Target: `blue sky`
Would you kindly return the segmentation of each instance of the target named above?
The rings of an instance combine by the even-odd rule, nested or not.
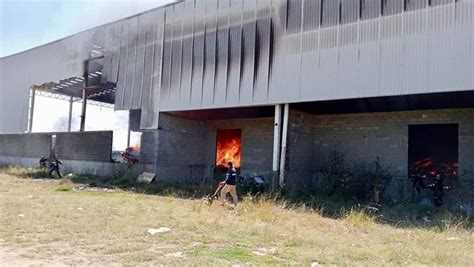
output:
[[[5,56],[26,50],[70,35],[108,22],[117,20],[167,3],[174,2],[173,0],[0,0],[0,57]]]

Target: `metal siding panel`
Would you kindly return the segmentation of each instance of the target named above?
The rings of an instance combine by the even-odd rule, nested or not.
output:
[[[319,75],[319,39],[320,31],[319,29],[321,17],[321,0],[305,0],[303,4],[303,29],[301,59],[301,82],[300,95],[301,99],[308,99],[318,97],[318,91],[320,78]]]
[[[242,1],[238,0],[231,1],[230,27],[229,32],[229,54],[228,77],[228,85],[226,102],[229,106],[229,104],[234,105],[239,102],[240,93],[241,63],[242,41]]]
[[[101,77],[101,83],[105,83],[110,80],[111,74],[112,55],[113,43],[113,25],[115,24],[109,24],[105,26],[102,27],[105,27],[105,31],[104,56],[103,71]]]
[[[110,77],[109,81],[116,83],[118,82],[119,64],[121,54],[120,53],[121,30],[121,24],[123,23],[118,22],[114,23],[112,28],[113,30],[113,44],[112,51],[111,72],[109,77]]]
[[[193,53],[193,66],[192,81],[191,104],[192,107],[200,107],[201,105],[202,92],[204,67],[204,47],[205,15],[205,1],[196,1],[195,13],[194,24],[194,30]]]
[[[217,0],[206,0],[206,23],[204,60],[205,64],[204,67],[203,88],[202,107],[209,107],[213,105],[214,99],[215,80],[216,58],[216,42],[217,14]]]
[[[172,44],[173,40],[173,28],[174,16],[173,7],[172,6],[165,8],[165,19],[164,34],[163,55],[162,74],[162,78],[160,98],[160,105],[164,108],[169,108],[171,104],[169,104],[171,92],[171,87],[172,61],[172,52],[173,48]]]
[[[125,78],[125,86],[123,106],[124,109],[131,109],[132,98],[134,93],[135,74],[136,60],[137,55],[138,23],[138,18],[133,16],[130,20],[130,31],[129,38],[128,51],[127,58],[128,58],[127,62]]]
[[[190,104],[191,98],[192,75],[193,53],[193,43],[194,21],[194,0],[188,0],[183,4],[185,4],[185,8],[183,12],[183,27],[182,60],[180,101],[180,105],[186,107]]]
[[[471,20],[471,24],[468,31],[470,35],[470,65],[469,69],[472,70],[474,70],[474,1],[471,0],[469,3],[470,6],[469,11],[470,9]],[[474,89],[474,75],[470,75],[471,79],[471,89]]]
[[[162,75],[163,59],[164,28],[165,22],[165,11],[161,8],[160,10],[152,11],[151,18],[153,25],[153,33],[152,66],[151,85],[148,100],[141,103],[145,104],[146,101],[149,108],[142,108],[141,129],[157,129],[158,127],[159,111],[161,107],[159,103],[160,103]]]
[[[429,26],[428,57],[428,89],[436,91],[446,88],[450,88],[454,82],[453,73],[456,63],[454,60],[453,56],[454,32],[451,26],[453,25],[454,18],[453,6],[440,6],[430,10]]]
[[[326,0],[322,2],[322,12],[321,27],[329,27],[338,25],[340,19],[339,16],[339,4],[341,0]]]
[[[338,49],[337,70],[338,74],[336,79],[334,82],[336,85],[337,90],[337,94],[343,97],[346,96],[356,96],[362,93],[358,90],[355,90],[353,81],[357,78],[356,71],[358,64],[358,47],[353,45],[357,43],[357,24],[348,24],[340,26],[340,37]]]
[[[321,1],[323,0],[304,0],[303,5],[303,31],[309,31],[314,30],[319,28],[321,17]]]
[[[286,6],[287,2],[284,0],[273,0],[273,8],[274,12],[272,15],[272,26],[273,38],[272,42],[273,50],[272,61],[270,67],[269,101],[276,103],[282,103],[281,101],[283,93],[286,89],[283,83],[285,75],[286,75],[285,70],[285,39],[284,39],[286,31]]]
[[[226,101],[227,89],[227,78],[228,66],[229,50],[228,52],[229,44],[229,14],[230,0],[219,0],[218,20],[217,45],[217,56],[215,87],[215,92],[214,105],[220,106],[224,106]]]
[[[445,5],[446,4],[451,3],[455,0],[431,0],[431,6]]]
[[[379,58],[380,65],[379,78],[379,83],[377,95],[398,94],[403,90],[399,86],[401,83],[401,77],[400,68],[401,60],[403,53],[403,42],[400,37],[402,33],[402,15],[393,15],[395,16],[382,17],[380,23],[380,51]]]
[[[268,95],[270,58],[271,48],[270,50],[271,27],[271,0],[260,0],[257,4],[257,14],[256,49],[256,71],[254,93],[254,103],[266,103]]]
[[[360,9],[359,4],[360,6],[360,0],[340,0],[340,17],[340,23],[343,24],[353,23],[358,21],[359,17]]]
[[[361,20],[368,20],[376,18],[380,16],[381,14],[381,3],[383,3],[379,0],[361,0],[361,10],[360,14]]]
[[[121,24],[120,48],[120,55],[119,64],[118,79],[115,100],[115,109],[118,110],[126,109],[124,106],[124,98],[126,87],[125,85],[126,81],[126,76],[128,64],[128,52],[130,24],[130,20],[124,20]]]
[[[406,65],[404,71],[404,76],[406,79],[406,85],[404,89],[412,93],[420,93],[429,91],[427,87],[428,74],[426,65],[428,61],[427,55],[428,55],[427,47],[428,45],[428,40],[427,35],[423,34],[418,34],[416,35],[406,36],[404,46],[405,52],[404,57]],[[414,29],[418,28],[420,24],[412,24],[410,25],[404,24],[409,27],[415,25]],[[412,13],[406,13],[407,18],[412,15]]]
[[[133,88],[133,92],[131,106],[132,109],[140,109],[141,105],[142,96],[143,88],[142,86],[144,77],[145,65],[145,54],[146,36],[146,32],[147,20],[146,15],[142,15],[138,17],[138,26],[137,47],[135,69],[134,83]]]
[[[290,0],[292,1],[288,1],[287,8],[287,34],[292,34],[300,32],[301,30],[302,10],[303,0]]]
[[[386,1],[382,1],[382,14],[385,16],[397,14],[402,13],[404,8],[404,1],[406,0],[384,0]]]
[[[469,7],[470,3],[461,1],[455,4],[455,10],[456,14],[455,19],[455,25],[454,46],[453,50],[454,54],[454,61],[456,62],[453,75],[456,82],[453,89],[460,90],[465,90],[474,89],[470,83],[470,77],[474,74],[474,70],[470,68],[470,59],[469,55],[472,48],[470,45],[469,35],[472,30],[470,21],[471,17],[470,13],[471,9]]]
[[[241,87],[240,94],[239,103],[244,104],[251,104],[253,101],[254,89],[255,67],[255,60],[256,16],[256,0],[246,0],[244,3],[243,15],[244,23],[242,27],[242,49],[243,53],[241,56],[242,60]]]
[[[180,100],[181,87],[182,53],[182,43],[183,21],[183,17],[182,15],[184,7],[184,2],[182,2],[174,5],[174,22],[172,28],[173,33],[172,34],[172,45],[171,74],[169,98],[168,106],[178,108]]]
[[[408,0],[410,1],[406,1],[406,5],[405,9],[406,11],[410,11],[422,9],[428,7],[428,0]]]
[[[150,108],[150,102],[152,86],[152,80],[154,57],[155,56],[154,49],[154,41],[156,33],[155,32],[156,28],[155,23],[151,23],[146,25],[146,36],[145,57],[143,79],[141,101],[142,116],[141,123],[141,128],[146,127],[151,124],[148,121],[148,113],[151,113]],[[144,122],[145,119],[148,122]]]

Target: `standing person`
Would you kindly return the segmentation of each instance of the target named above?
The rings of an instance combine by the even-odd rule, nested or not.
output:
[[[62,164],[62,162],[61,162],[54,156],[52,156],[50,165],[49,170],[49,177],[52,178],[52,173],[55,172],[56,172],[60,179],[61,178],[62,178],[61,174],[59,170],[59,164],[63,165]]]
[[[432,188],[434,192],[434,206],[437,207],[441,207],[443,203],[444,191],[444,175],[438,173],[436,176],[436,179],[433,185],[432,184]]]
[[[221,191],[221,201],[223,205],[226,199],[227,193],[230,193],[233,199],[233,206],[235,207],[237,204],[238,199],[236,191],[236,186],[237,172],[235,168],[233,166],[232,162],[228,162],[228,167],[225,181],[221,182],[221,184],[225,184],[224,185]]]

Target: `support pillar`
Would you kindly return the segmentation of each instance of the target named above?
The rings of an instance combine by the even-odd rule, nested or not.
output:
[[[284,107],[284,115],[283,119],[282,136],[281,147],[280,164],[279,183],[280,187],[283,187],[285,183],[284,184],[285,172],[285,164],[286,160],[287,144],[288,128],[289,108],[289,104],[285,104]]]
[[[275,191],[277,187],[279,179],[280,154],[281,148],[281,133],[282,105],[280,104],[275,105],[274,129],[273,155],[272,176],[271,187],[271,191]]]
[[[68,126],[68,132],[71,132],[72,116],[73,102],[73,98],[71,95],[69,102],[69,109]]]
[[[82,96],[82,104],[81,117],[80,132],[84,132],[85,130],[86,111],[87,107],[87,89],[88,85],[89,67],[89,60],[85,61],[84,69],[84,73],[83,78],[84,80]]]
[[[27,132],[31,133],[32,132],[33,124],[34,108],[35,102],[36,88],[35,90],[32,86],[30,93],[31,93],[30,100],[29,114],[28,127]]]
[[[87,103],[87,99],[86,88],[83,88],[82,101],[81,119],[80,130],[80,132],[84,132],[85,130],[85,123],[86,115]]]

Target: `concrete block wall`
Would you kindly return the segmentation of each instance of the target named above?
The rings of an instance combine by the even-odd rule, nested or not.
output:
[[[266,174],[271,173],[272,163],[273,135],[273,118],[242,119],[202,121],[188,119],[163,112],[160,116],[159,129],[154,133],[153,131],[145,132],[142,136],[142,157],[147,163],[153,158],[153,149],[147,149],[154,146],[154,137],[157,143],[155,169],[157,179],[173,182],[189,182],[196,183],[209,181],[213,179],[215,164],[217,133],[217,129],[242,129],[242,161],[241,175]]]
[[[111,156],[113,136],[113,131],[97,131],[93,132],[84,132],[58,133],[56,134],[57,138],[55,151],[58,158],[66,160],[82,160],[98,162],[111,162]]]
[[[471,184],[474,179],[474,109],[457,109],[389,112],[352,114],[328,115],[314,116],[313,165],[315,171],[320,168],[328,151],[335,148],[342,151],[346,151],[349,158],[362,161],[373,162],[378,156],[384,166],[391,166],[397,177],[391,187],[392,191],[402,194],[411,190],[411,185],[407,176],[408,168],[408,125],[418,124],[459,123],[459,153],[460,173],[464,174],[459,179],[461,183]],[[406,197],[400,194],[400,198]]]
[[[287,150],[285,168],[286,171],[285,184],[290,185],[298,185],[311,186],[313,171],[313,138],[314,134],[313,123],[313,116],[309,114],[297,110],[291,109],[289,113],[289,120],[287,142]]]
[[[15,157],[31,158],[38,159],[42,156],[49,156],[51,134],[47,133],[35,133],[31,134],[0,134],[0,156]]]
[[[250,119],[215,120],[207,122],[207,150],[211,152],[206,154],[206,163],[211,169],[215,164],[217,137],[217,129],[242,129],[241,143],[242,147],[241,156],[241,175],[245,176],[254,175],[269,175],[272,170],[273,144],[273,118],[253,118]]]
[[[172,182],[190,182],[200,181],[202,177],[204,162],[206,134],[205,122],[187,119],[165,113],[160,114],[159,128],[156,134],[157,141],[156,166],[155,172],[157,180],[162,180]],[[149,146],[146,140],[142,140],[142,148]]]
[[[64,172],[71,172],[92,174],[102,176],[113,176],[118,165],[111,163],[112,135],[111,131],[87,132],[81,133],[77,132],[67,133],[42,133],[12,134],[0,135],[0,164],[10,164],[28,167],[37,167],[41,156],[50,156],[51,136],[56,134],[56,145],[55,152],[57,156],[63,163],[61,170]]]

